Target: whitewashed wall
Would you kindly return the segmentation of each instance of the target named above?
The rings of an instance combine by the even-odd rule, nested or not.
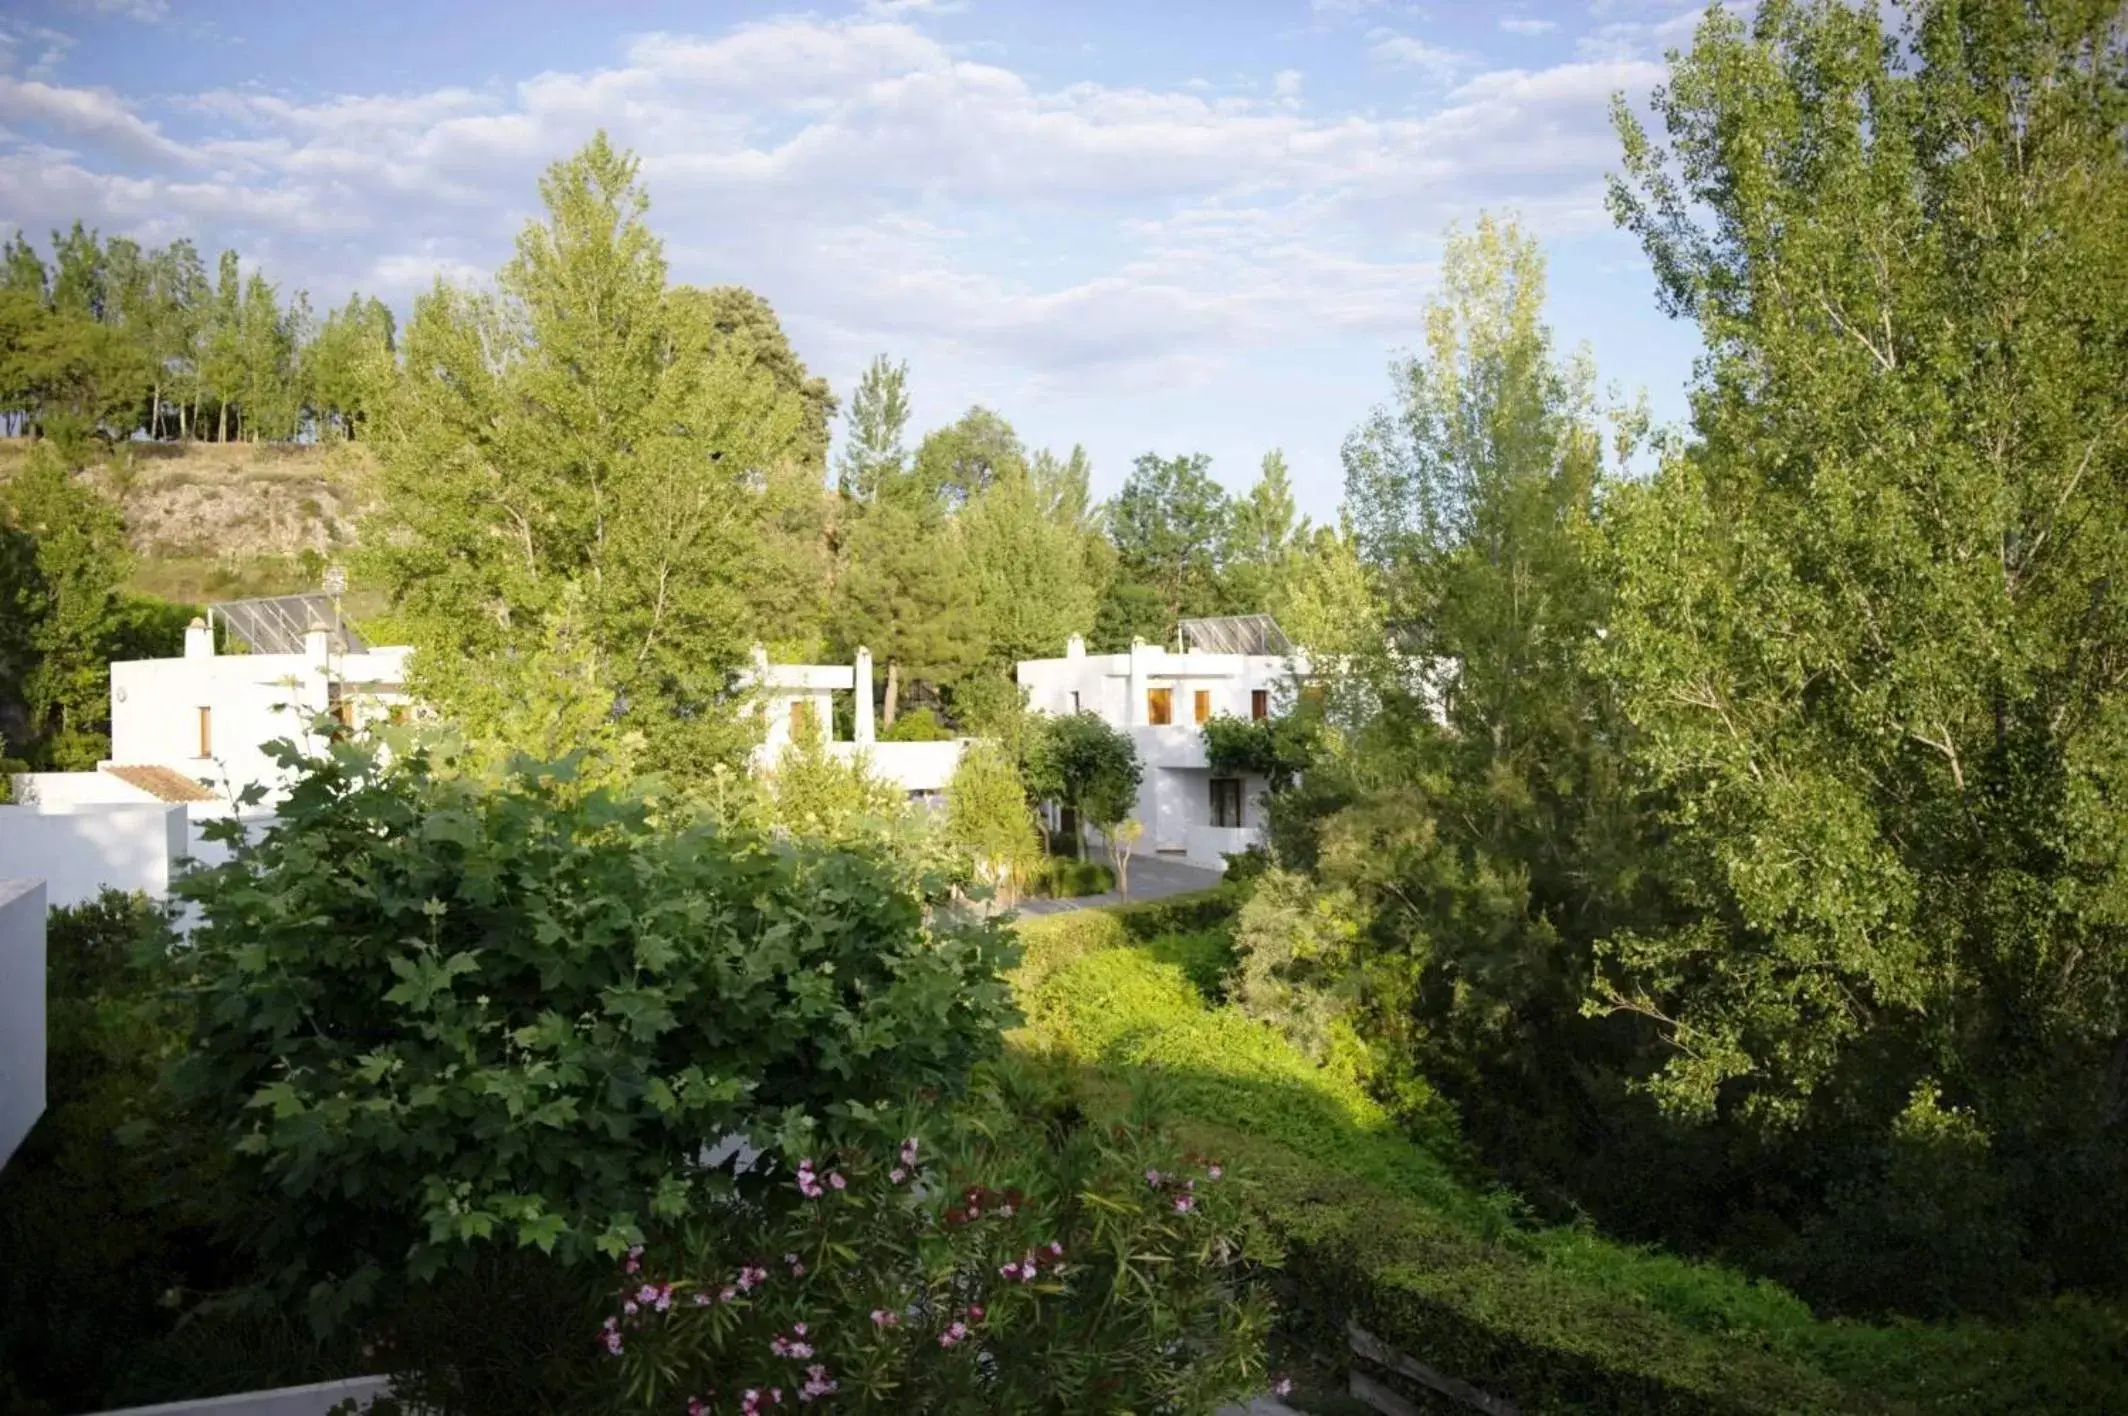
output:
[[[876,742],[869,744],[842,742],[829,744],[829,753],[845,760],[863,757],[871,774],[908,792],[942,792],[950,780],[967,745],[966,738],[930,742]]]
[[[46,1102],[46,896],[41,881],[0,879],[0,1166],[4,1166],[44,1110]]]
[[[155,797],[108,773],[100,771],[13,774],[11,782],[15,804],[54,808],[66,808],[84,805],[153,802]]]
[[[142,891],[157,899],[166,896],[175,866],[191,851],[191,826],[184,806],[159,803],[81,805],[64,810],[0,805],[0,876],[45,880],[48,907],[74,905],[95,898],[105,886],[125,891]]]
[[[359,1410],[368,1410],[372,1404],[388,1394],[389,1381],[382,1377],[360,1377],[331,1382],[170,1403],[103,1413],[102,1416],[324,1416],[340,1403],[353,1399]]]

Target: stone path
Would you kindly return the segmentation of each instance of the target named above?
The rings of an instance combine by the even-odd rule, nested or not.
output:
[[[1221,872],[1191,866],[1178,859],[1156,855],[1135,856],[1129,868],[1130,893],[1127,901],[1115,892],[1065,899],[1023,899],[1016,908],[1026,918],[1129,903],[1140,903],[1211,888],[1221,880]]]

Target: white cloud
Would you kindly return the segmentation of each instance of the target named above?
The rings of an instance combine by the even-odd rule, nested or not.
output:
[[[67,0],[73,8],[91,12],[116,15],[144,23],[159,23],[168,17],[168,0]]]
[[[1548,33],[1557,28],[1557,22],[1552,20],[1521,17],[1509,17],[1498,20],[1498,28],[1504,32],[1525,36],[1536,36]]]
[[[1378,31],[1371,38],[1370,53],[1377,58],[1400,66],[1417,70],[1444,83],[1469,68],[1473,61],[1469,55],[1407,35]]]
[[[36,153],[0,137],[0,211],[35,231],[79,216],[109,231],[235,244],[322,309],[361,287],[402,303],[435,278],[482,279],[506,258],[514,230],[534,210],[539,170],[602,128],[639,153],[675,279],[750,284],[776,304],[808,361],[839,378],[880,347],[908,354],[960,400],[1040,386],[1099,401],[1205,382],[1237,354],[1341,337],[1386,346],[1407,330],[1434,276],[1428,254],[1444,225],[1481,205],[1515,208],[1541,232],[1580,232],[1603,226],[1601,175],[1616,159],[1604,112],[1614,89],[1644,93],[1660,69],[1639,60],[1588,61],[1529,71],[1474,72],[1478,61],[1401,35],[1374,35],[1381,58],[1419,67],[1446,89],[1424,116],[1388,119],[1306,105],[1297,69],[1225,92],[1084,82],[1044,83],[875,14],[834,22],[798,16],[709,35],[641,34],[598,62],[488,86],[298,97],[246,88],[176,99],[190,144],[181,146],[109,94],[0,79],[0,121],[66,133],[79,154]]]
[[[131,159],[165,163],[193,162],[195,153],[163,136],[155,126],[140,119],[121,101],[105,91],[57,86],[38,80],[19,80],[0,75],[0,121],[38,124],[100,143]]]

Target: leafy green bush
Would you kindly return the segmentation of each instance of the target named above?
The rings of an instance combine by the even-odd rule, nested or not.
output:
[[[1115,875],[1112,867],[1102,863],[1062,856],[1046,856],[1027,875],[1024,890],[1029,896],[1049,898],[1075,898],[1105,893],[1115,889]]]
[[[155,955],[169,938],[163,914],[142,897],[108,891],[92,902],[50,911],[47,933],[47,1110],[0,1175],[0,1409],[26,1414],[86,1410],[147,1402],[330,1374],[317,1369],[321,1349],[307,1331],[263,1360],[265,1336],[257,1324],[236,1318],[203,1326],[183,1321],[202,1296],[247,1276],[228,1251],[211,1243],[201,1200],[219,1184],[219,1158],[169,1135],[147,1134],[160,1112],[158,1073],[182,1044],[182,1033],[135,955]],[[222,1369],[209,1371],[180,1353],[209,1332]]]
[[[798,1142],[831,1109],[929,1090],[955,1094],[1013,1014],[999,971],[1014,949],[996,925],[927,914],[890,866],[862,853],[776,845],[745,833],[659,827],[643,795],[570,788],[570,764],[520,764],[494,782],[438,774],[418,750],[387,769],[369,743],[345,742],[308,761],[282,743],[282,764],[301,772],[273,828],[254,844],[230,837],[231,858],[179,887],[203,921],[171,966],[191,1008],[189,1046],[174,1079],[192,1119],[231,1148],[230,1215],[279,1288],[308,1293],[312,1316],[329,1323],[366,1299],[440,1273],[486,1242],[532,1247],[566,1265],[640,1243],[645,1225],[700,1215],[730,1180],[697,1164],[703,1146],[733,1133]]]
[[[933,742],[950,740],[954,735],[940,720],[934,711],[926,706],[896,714],[895,721],[878,734],[879,740],[895,742]]]
[[[993,1104],[950,1125],[943,1147],[928,1135],[825,1150],[820,1161],[788,1156],[777,1186],[751,1203],[719,1210],[668,1244],[656,1241],[626,1258],[597,1336],[612,1356],[628,1410],[746,1412],[817,1400],[839,1411],[942,1413],[1206,1411],[1260,1388],[1268,1306],[1255,1273],[1267,1255],[1223,1164],[1183,1152],[1158,1124],[1158,1103],[1141,1102],[1112,1124],[1093,1124],[1069,1094],[1032,1121]]]
[[[1200,730],[1211,770],[1222,775],[1246,774],[1263,777],[1273,792],[1286,788],[1309,764],[1313,758],[1320,729],[1316,713],[1295,711],[1276,718],[1249,720],[1224,714],[1208,719]]]

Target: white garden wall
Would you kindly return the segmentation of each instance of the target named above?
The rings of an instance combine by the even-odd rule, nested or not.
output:
[[[44,1110],[46,1102],[46,906],[44,884],[34,880],[0,880],[0,1167],[4,1165]]]
[[[157,899],[166,897],[174,868],[190,851],[191,829],[185,806],[159,803],[81,805],[64,810],[0,805],[0,876],[44,879],[48,907],[70,906],[94,899],[104,887],[143,892]]]

